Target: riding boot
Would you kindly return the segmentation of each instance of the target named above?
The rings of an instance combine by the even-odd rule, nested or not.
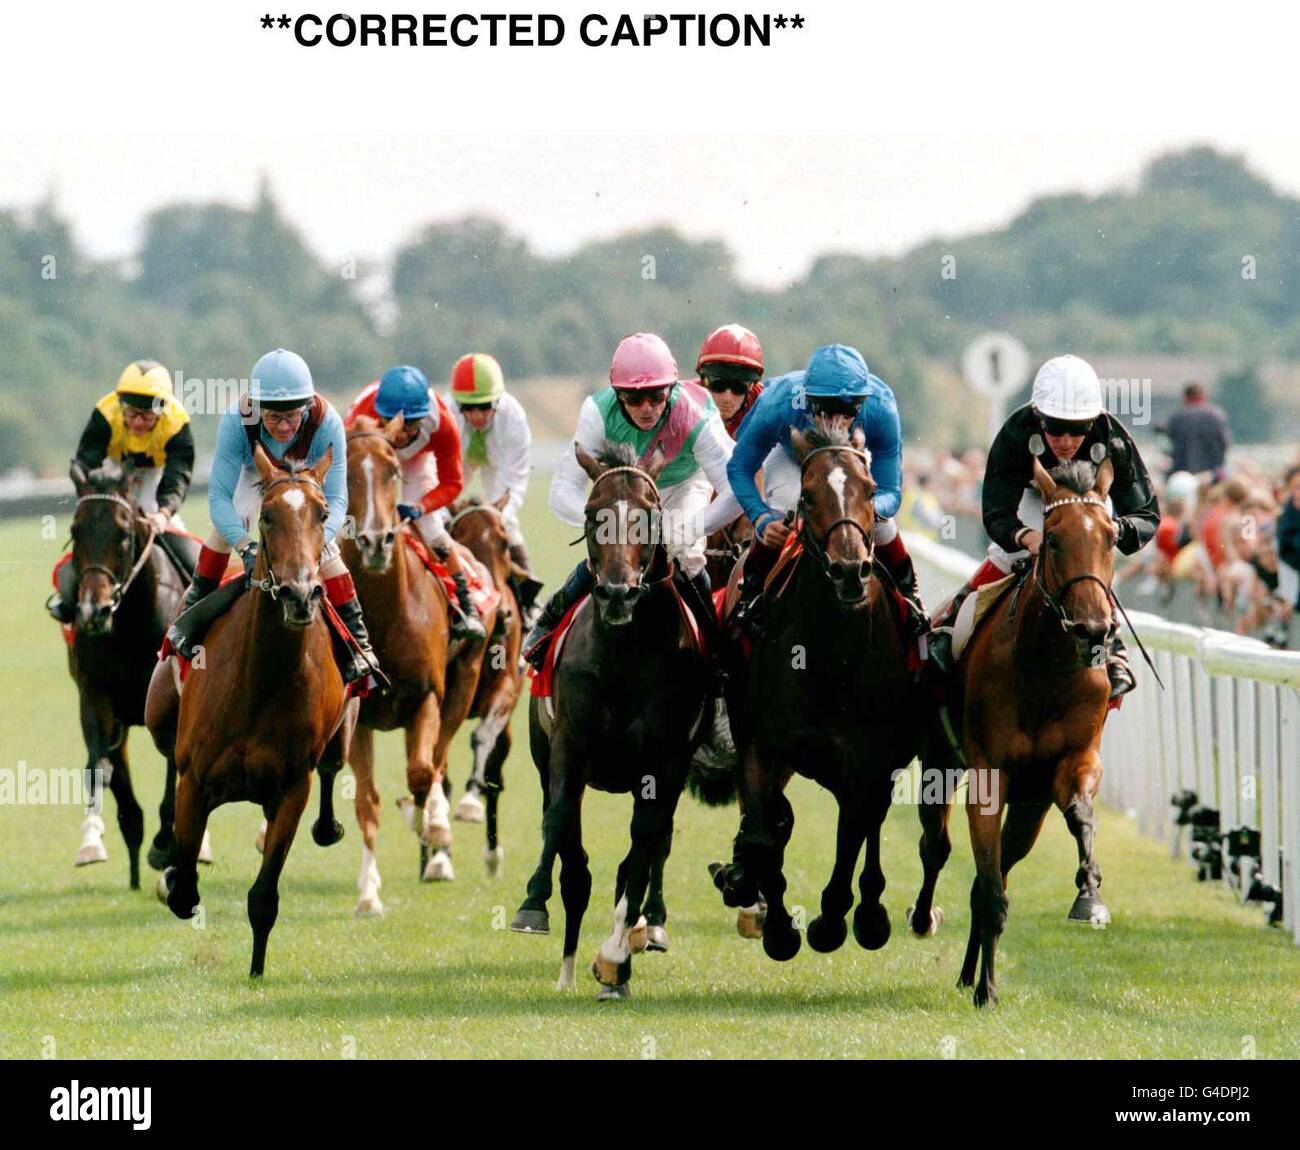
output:
[[[1107,657],[1106,666],[1111,687],[1110,694],[1111,702],[1136,688],[1136,680],[1129,662],[1127,648],[1123,640],[1118,627],[1112,630],[1107,646]]]
[[[527,549],[523,543],[510,544],[509,555],[513,565],[519,573],[511,576],[511,585],[521,612],[522,625],[526,632],[535,625],[541,609],[536,601],[543,584],[533,576]]]
[[[57,589],[50,597],[46,604],[46,609],[55,620],[65,625],[70,625],[74,622],[76,611],[77,577],[71,561],[65,563],[59,568]]]
[[[898,590],[902,595],[909,609],[912,633],[916,635],[924,635],[930,626],[930,620],[920,597],[914,565],[904,546],[901,534],[896,536],[890,543],[877,549],[877,553],[886,567]]]
[[[1004,573],[989,560],[985,560],[966,583],[951,598],[947,603],[940,606],[939,611],[930,624],[927,640],[930,663],[934,669],[944,675],[951,674],[955,669],[952,654],[952,629],[961,607],[971,593],[981,587],[995,582],[1004,577]]]
[[[473,600],[466,576],[462,570],[452,574],[459,613],[453,612],[450,622],[450,634],[452,638],[486,638],[486,630],[480,613]]]
[[[587,560],[582,560],[561,587],[548,600],[536,622],[524,640],[523,649],[525,660],[537,670],[541,670],[549,644],[545,642],[562,620],[569,608],[590,591],[593,579]]]
[[[225,572],[229,557],[227,553],[211,549],[206,544],[201,547],[195,567],[195,572],[178,611],[177,618],[168,629],[166,636],[169,645],[185,658],[191,658],[194,654],[190,649],[191,637],[189,630],[178,626],[178,621],[203,599],[217,589]]]
[[[333,604],[340,618],[355,641],[359,650],[354,650],[350,648],[341,668],[346,685],[373,675],[381,689],[390,686],[389,680],[380,668],[369,639],[359,598],[355,593],[351,597],[341,602]]]
[[[762,611],[765,581],[780,551],[767,547],[756,534],[750,542],[747,552],[741,561],[743,565],[737,603],[729,619],[730,623],[753,639],[761,633]]]

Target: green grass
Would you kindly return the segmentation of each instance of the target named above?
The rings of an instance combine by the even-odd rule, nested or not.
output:
[[[388,915],[380,921],[353,918],[360,838],[345,802],[346,839],[327,851],[314,846],[304,824],[288,863],[264,982],[246,979],[251,937],[243,901],[259,861],[251,845],[259,814],[248,804],[222,808],[211,821],[217,863],[200,874],[207,921],[201,931],[173,918],[154,898],[150,871],[140,892],[127,891],[125,854],[109,806],[108,863],[74,870],[80,810],[64,807],[0,807],[0,1056],[40,1057],[51,1038],[62,1057],[332,1057],[525,1056],[692,1057],[939,1056],[952,1038],[957,1057],[1237,1057],[1252,1037],[1258,1057],[1300,1057],[1300,951],[1217,888],[1208,889],[1116,812],[1103,811],[1099,847],[1114,924],[1105,933],[1068,925],[1075,847],[1053,814],[1034,853],[1014,873],[1010,922],[1000,950],[1000,1008],[979,1014],[954,986],[966,936],[971,866],[963,819],[955,819],[955,850],[938,892],[949,918],[936,940],[913,941],[901,920],[920,879],[915,811],[897,807],[888,818],[883,854],[894,937],[882,952],[864,953],[851,940],[833,956],[804,950],[789,964],[772,963],[756,943],[741,940],[706,876],[705,864],[728,849],[736,814],[682,802],[667,883],[672,951],[636,958],[631,1001],[599,1005],[586,966],[610,925],[614,871],[626,848],[629,799],[590,792],[583,814],[595,885],[580,947],[579,993],[556,994],[562,912],[557,890],[551,937],[522,937],[502,929],[517,905],[538,847],[539,790],[527,752],[521,708],[503,803],[504,874],[492,882],[481,863],[483,827],[455,823],[457,881],[446,886],[416,883],[416,844],[392,807],[403,777],[400,736],[381,736],[378,746],[384,823],[379,850]],[[36,519],[0,524],[0,767],[69,767],[83,761],[75,698],[57,628],[39,610],[67,523],[61,516],[58,539],[44,539]],[[789,901],[815,912],[833,850],[833,803],[818,787],[797,780],[790,791],[798,820],[788,854]],[[525,522],[542,573],[553,583],[576,558],[545,508],[544,477],[537,477]],[[131,738],[135,780],[153,834],[162,767],[143,730]],[[463,735],[452,763],[458,785],[469,769]],[[202,506],[190,506],[191,525],[203,520]]]

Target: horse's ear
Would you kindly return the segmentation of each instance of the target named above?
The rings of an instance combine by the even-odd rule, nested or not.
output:
[[[575,457],[578,463],[592,480],[597,479],[607,468],[588,452],[579,444],[575,442]]]
[[[509,503],[511,494],[509,490],[491,504],[499,512],[504,513]]]
[[[318,483],[323,487],[326,477],[332,466],[334,449],[331,443],[325,452],[315,464],[310,467],[310,472]]]
[[[89,479],[86,469],[82,463],[78,460],[73,460],[70,467],[69,474],[77,494],[80,495],[88,485]]]
[[[1033,481],[1035,485],[1045,502],[1052,502],[1056,496],[1057,486],[1041,463],[1036,455],[1033,459]]]
[[[117,483],[118,489],[125,493],[129,488],[132,476],[136,466],[134,458],[130,456],[126,456],[123,460],[120,467],[120,471]]]
[[[391,444],[395,444],[396,438],[404,429],[405,417],[402,412],[398,412],[395,416],[384,425],[382,429],[382,433]]]
[[[262,484],[266,485],[273,479],[277,469],[259,441],[253,447],[253,462],[258,471]]]
[[[1111,459],[1107,457],[1098,469],[1095,490],[1096,494],[1103,499],[1107,498],[1114,479],[1114,467]]]
[[[799,429],[795,428],[791,430],[791,445],[797,459],[801,462],[810,449],[808,438],[805,432]]]
[[[658,478],[664,467],[666,462],[666,457],[662,445],[656,445],[655,449],[649,462],[645,470],[650,477],[657,482]]]

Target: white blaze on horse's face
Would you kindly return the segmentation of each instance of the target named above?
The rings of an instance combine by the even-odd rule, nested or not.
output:
[[[284,493],[282,502],[296,512],[301,512],[306,502],[305,496],[301,490],[297,488],[291,488]]]
[[[828,476],[828,483],[837,498],[836,517],[841,518],[846,515],[846,500],[845,491],[846,475],[843,468],[837,465]]]
[[[361,464],[366,484],[364,505],[365,509],[365,520],[362,526],[361,531],[373,531],[375,527],[374,478],[373,455],[365,455],[362,460]]]

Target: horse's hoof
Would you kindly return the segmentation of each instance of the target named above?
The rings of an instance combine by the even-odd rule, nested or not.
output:
[[[485,808],[483,802],[476,793],[467,792],[462,795],[455,809],[454,818],[460,821],[475,823],[482,823],[485,818]]]
[[[336,819],[332,820],[328,823],[318,818],[312,825],[312,837],[318,846],[325,847],[334,845],[344,837],[344,829],[341,823]]]
[[[741,937],[752,940],[761,939],[763,935],[763,928],[766,916],[766,910],[760,904],[756,903],[752,905],[740,908],[737,915],[737,930]]]
[[[549,933],[549,917],[547,911],[524,908],[519,908],[509,927],[512,932],[544,935]]]
[[[892,932],[887,912],[883,905],[878,904],[873,907],[859,905],[854,914],[853,927],[855,939],[864,949],[877,950],[886,944]]]
[[[847,937],[848,929],[845,919],[832,919],[819,915],[809,923],[806,931],[809,944],[815,951],[822,953],[830,953],[842,946]]]
[[[1111,916],[1108,909],[1099,897],[1081,892],[1077,897],[1069,912],[1068,921],[1082,925],[1089,925],[1097,929],[1104,929],[1111,923]]]
[[[486,848],[483,855],[489,877],[498,878],[505,855],[504,847],[498,846],[494,848]]]
[[[358,902],[354,912],[356,917],[383,917],[385,909],[380,898],[376,895],[362,897]]]
[[[624,983],[612,986],[602,986],[597,995],[597,1001],[612,1001],[626,999],[632,997],[629,984]]]
[[[260,854],[264,853],[266,836],[268,825],[267,820],[263,819],[255,836],[255,849]]]
[[[975,1007],[979,1009],[996,1006],[998,1001],[996,990],[992,985],[986,985],[982,982],[975,987],[973,999]]]
[[[559,992],[572,992],[576,990],[576,955],[565,955],[562,959],[561,970],[555,988]]]
[[[669,939],[665,926],[658,924],[647,927],[647,943],[646,948],[647,952],[655,952],[666,953],[669,949]]]
[[[165,846],[161,846],[155,841],[150,847],[146,856],[146,861],[150,868],[156,871],[161,871],[173,863],[173,846],[170,842]],[[201,856],[199,861],[203,861]]]
[[[456,877],[450,856],[444,851],[436,851],[430,858],[421,876],[423,882],[452,881]]]
[[[79,867],[107,861],[108,855],[106,849],[102,841],[96,841],[84,844],[78,849],[75,859],[75,866]]]
[[[643,915],[634,927],[629,929],[627,937],[628,950],[634,954],[645,952],[648,944],[648,926],[646,920]]]
[[[941,908],[932,907],[930,911],[928,925],[924,920],[918,921],[915,915],[916,907],[912,906],[907,909],[906,914],[910,927],[914,935],[919,938],[930,938],[936,935],[939,927],[945,919]]]
[[[788,925],[783,929],[774,926],[769,919],[764,928],[762,937],[764,950],[768,957],[776,961],[784,962],[794,958],[800,949],[802,940],[799,932]]]

